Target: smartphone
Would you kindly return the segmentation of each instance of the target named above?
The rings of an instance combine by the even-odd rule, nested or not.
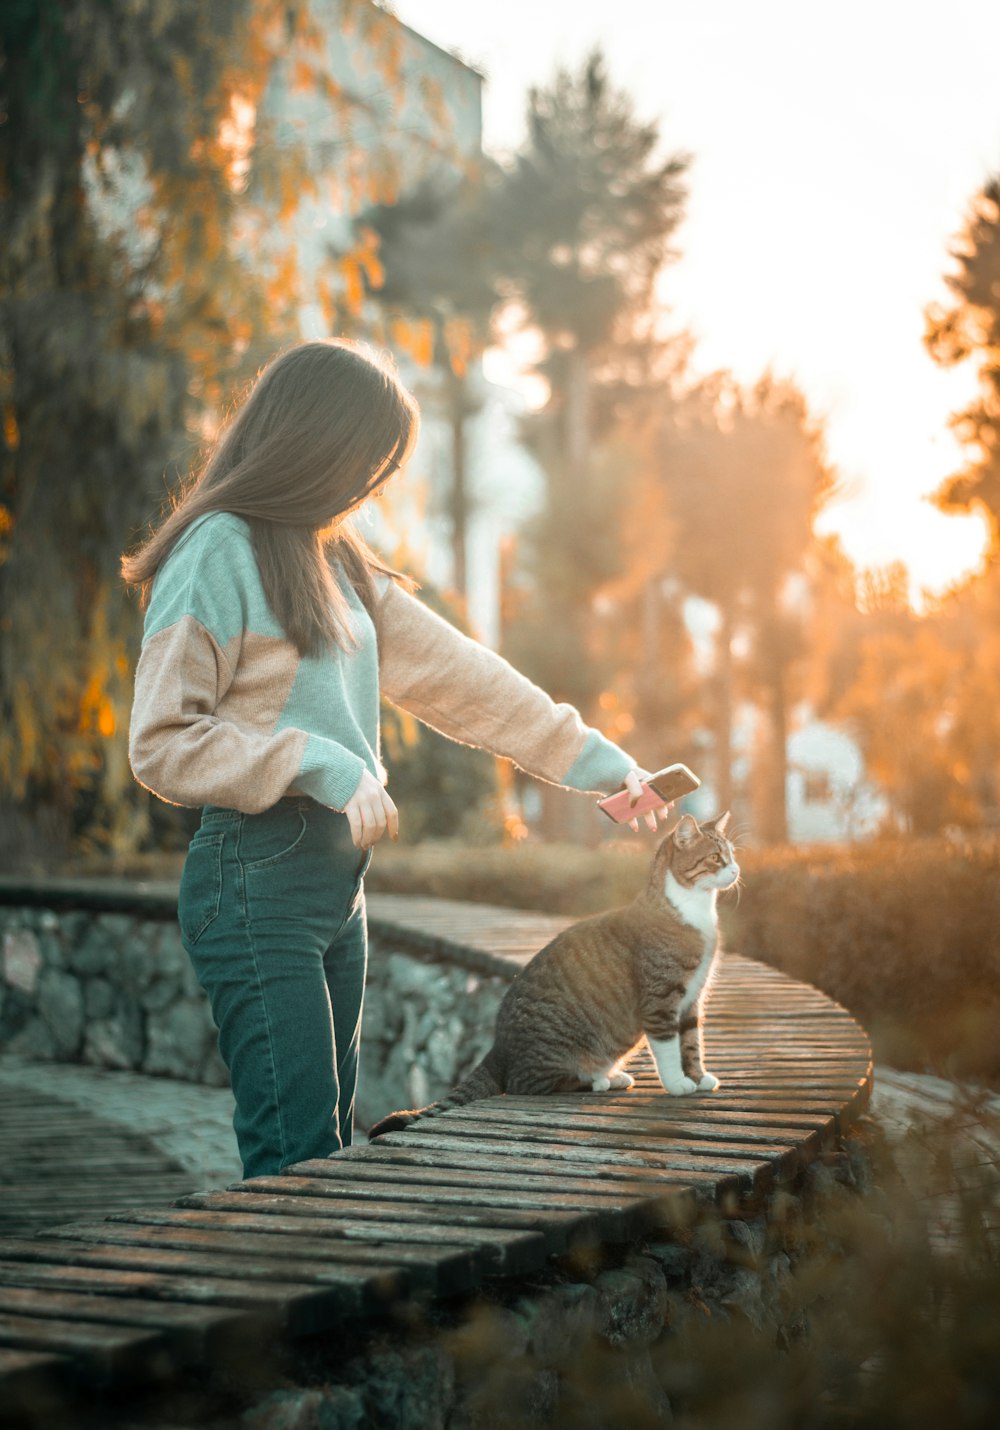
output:
[[[651,775],[642,782],[642,795],[635,804],[631,804],[632,797],[627,789],[619,791],[599,802],[599,808],[617,823],[625,823],[648,811],[672,802],[699,788],[701,782],[688,767],[681,763],[675,763]]]

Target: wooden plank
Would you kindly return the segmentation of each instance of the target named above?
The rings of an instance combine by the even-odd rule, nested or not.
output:
[[[689,1107],[679,1099],[669,1099],[666,1095],[656,1098],[641,1094],[626,1093],[610,1101],[597,1100],[604,1096],[598,1093],[592,1098],[581,1096],[577,1102],[568,1102],[546,1120],[562,1124],[566,1115],[586,1114],[589,1118],[630,1129],[635,1125],[660,1119],[679,1124],[698,1122],[704,1118],[717,1126],[741,1126],[809,1132],[834,1127],[839,1104],[830,1105],[821,1111],[778,1110],[754,1110],[731,1098],[725,1103],[704,1099]],[[513,1112],[537,1115],[537,1099],[506,1097],[467,1104],[467,1108],[507,1107]]]
[[[0,1407],[12,1424],[24,1423],[39,1426],[67,1423],[63,1418],[64,1402],[76,1389],[78,1378],[77,1370],[69,1358],[51,1353],[5,1348],[0,1348]]]
[[[49,1353],[70,1358],[88,1379],[101,1384],[142,1383],[166,1380],[173,1368],[163,1334],[153,1331],[26,1316],[0,1310],[0,1345],[11,1349]]]
[[[575,1141],[539,1140],[525,1136],[516,1140],[473,1136],[449,1135],[441,1126],[432,1131],[393,1132],[380,1139],[392,1147],[423,1147],[440,1151],[450,1151],[463,1141],[493,1159],[531,1156],[531,1160],[564,1174],[568,1167],[582,1167],[592,1175],[597,1165],[606,1170],[612,1162],[619,1175],[645,1173],[655,1178],[666,1172],[673,1173],[706,1172],[709,1181],[720,1186],[728,1182],[732,1190],[750,1190],[757,1180],[766,1178],[767,1169],[763,1157],[758,1161],[726,1157],[725,1153],[716,1153],[711,1159],[679,1149],[669,1157],[627,1148],[617,1153],[609,1153],[609,1149],[579,1144]]]
[[[822,1117],[828,1119],[834,1118],[842,1105],[839,1099],[829,1096],[802,1096],[759,1089],[738,1095],[724,1087],[691,1101],[669,1097],[664,1091],[638,1086],[615,1094],[571,1093],[553,1095],[545,1100],[554,1117],[564,1109],[609,1110],[626,1116],[635,1111],[651,1112],[670,1107],[672,1113],[680,1114],[702,1108],[734,1114],[750,1113],[755,1115],[770,1114],[800,1118]],[[500,1102],[522,1111],[537,1109],[539,1100],[535,1097],[508,1095],[467,1105],[486,1105]]]
[[[504,1172],[541,1178],[550,1185],[575,1186],[577,1178],[607,1182],[609,1192],[632,1196],[659,1195],[698,1188],[711,1197],[722,1184],[730,1191],[738,1188],[736,1176],[719,1178],[713,1170],[705,1167],[674,1169],[652,1167],[642,1160],[595,1161],[591,1158],[576,1161],[547,1156],[541,1147],[531,1148],[530,1154],[504,1146],[501,1161],[494,1155],[492,1149],[468,1140],[443,1138],[436,1141],[427,1135],[402,1132],[387,1135],[374,1145],[361,1149],[370,1165],[394,1168],[405,1162],[435,1169],[471,1169],[498,1175]],[[315,1164],[304,1163],[311,1171]],[[285,1172],[295,1172],[291,1166]]]
[[[470,1290],[477,1282],[476,1254],[468,1247],[439,1248],[435,1256],[388,1237],[380,1244],[340,1244],[332,1240],[259,1233],[251,1237],[234,1231],[211,1231],[180,1226],[129,1226],[115,1221],[53,1228],[46,1231],[44,1237],[96,1245],[118,1245],[227,1255],[233,1265],[250,1267],[257,1258],[282,1270],[283,1277],[312,1282],[337,1279],[350,1269],[357,1278],[378,1269],[390,1272],[400,1268],[409,1272],[413,1288],[448,1295]]]
[[[545,1119],[544,1131],[548,1133],[557,1128],[562,1135],[574,1130],[591,1134],[614,1147],[614,1137],[623,1137],[632,1145],[643,1146],[659,1140],[688,1139],[703,1142],[761,1143],[815,1151],[820,1133],[813,1123],[805,1122],[794,1128],[755,1123],[737,1115],[716,1120],[708,1107],[700,1115],[664,1110],[664,1116],[653,1118],[649,1114],[608,1116],[605,1111],[564,1113],[557,1119]],[[446,1113],[438,1120],[441,1126],[478,1125],[495,1128],[510,1127],[538,1129],[539,1113],[506,1108],[500,1098],[496,1103],[474,1104]]]
[[[606,1187],[596,1195],[582,1196],[546,1183],[547,1190],[525,1188],[512,1178],[514,1186],[498,1185],[498,1178],[470,1172],[443,1171],[436,1175],[422,1168],[398,1170],[392,1181],[284,1176],[252,1179],[226,1192],[193,1194],[182,1200],[181,1206],[222,1205],[222,1199],[272,1195],[306,1202],[316,1199],[350,1207],[373,1207],[377,1216],[383,1200],[408,1213],[411,1209],[450,1213],[452,1207],[465,1211],[486,1212],[492,1218],[516,1216],[537,1225],[540,1218],[566,1228],[571,1236],[580,1218],[589,1226],[596,1225],[601,1235],[615,1240],[628,1233],[628,1204],[613,1196]]]
[[[194,1274],[170,1270],[162,1272],[131,1269],[127,1266],[52,1263],[0,1259],[0,1283],[5,1289],[14,1286],[35,1287],[46,1290],[98,1294],[105,1299],[142,1297],[201,1307],[239,1308],[258,1338],[288,1330],[296,1334],[312,1334],[329,1328],[343,1316],[362,1314],[362,1301],[357,1297],[353,1310],[344,1309],[339,1291],[298,1285],[293,1282],[241,1280],[208,1274]]]
[[[545,1235],[536,1228],[515,1230],[480,1224],[460,1224],[453,1218],[439,1217],[436,1222],[402,1224],[397,1220],[381,1221],[370,1217],[355,1219],[339,1217],[333,1212],[312,1216],[277,1214],[257,1214],[249,1205],[237,1211],[178,1209],[118,1213],[111,1222],[147,1228],[201,1228],[214,1238],[231,1232],[254,1245],[259,1239],[270,1245],[279,1237],[295,1248],[301,1243],[322,1248],[326,1254],[340,1241],[347,1243],[345,1254],[386,1248],[393,1256],[401,1244],[412,1250],[427,1248],[423,1253],[432,1262],[440,1251],[471,1250],[477,1274],[525,1274],[543,1265],[547,1254]]]
[[[712,1141],[668,1135],[644,1137],[602,1131],[566,1130],[554,1127],[480,1121],[473,1117],[463,1118],[458,1111],[417,1126],[413,1134],[391,1133],[384,1138],[391,1143],[407,1135],[429,1139],[464,1138],[504,1150],[544,1148],[547,1155],[631,1163],[637,1160],[653,1168],[679,1170],[704,1166],[723,1173],[751,1176],[756,1175],[752,1164],[763,1164],[787,1174],[800,1160],[796,1139],[779,1143],[743,1141],[736,1138]]]
[[[63,1289],[1,1285],[0,1290],[0,1312],[68,1321],[94,1322],[160,1332],[174,1357],[187,1363],[210,1357],[237,1336],[259,1333],[260,1326],[246,1313],[209,1310],[205,1307],[134,1297],[126,1298],[91,1292],[70,1291]]]
[[[358,1184],[390,1178],[396,1185],[469,1187],[561,1196],[567,1206],[575,1204],[574,1199],[589,1206],[612,1206],[624,1211],[649,1196],[667,1195],[678,1197],[693,1195],[693,1186],[699,1186],[703,1195],[715,1193],[715,1179],[708,1174],[654,1174],[647,1178],[614,1177],[601,1167],[588,1171],[510,1158],[502,1164],[467,1147],[449,1147],[445,1152],[423,1148],[392,1148],[375,1145],[364,1149],[364,1158],[341,1156],[300,1163],[284,1169],[283,1177],[327,1178],[354,1189]]]
[[[505,1207],[485,1196],[478,1205],[474,1199],[460,1200],[461,1194],[452,1198],[423,1196],[418,1204],[394,1194],[381,1199],[352,1197],[329,1190],[326,1194],[308,1195],[299,1190],[297,1194],[268,1193],[257,1190],[246,1193],[231,1192],[199,1193],[182,1199],[179,1205],[184,1209],[269,1216],[273,1215],[353,1221],[387,1222],[408,1236],[411,1227],[485,1228],[539,1234],[544,1237],[547,1254],[562,1253],[581,1231],[596,1232],[598,1214],[565,1210],[554,1196],[545,1208]]]
[[[386,1308],[412,1287],[412,1279],[405,1266],[316,1265],[263,1256],[237,1256],[187,1245],[181,1248],[120,1242],[76,1242],[59,1237],[10,1239],[0,1243],[0,1258],[37,1263],[112,1269],[124,1273],[157,1273],[168,1276],[220,1279],[227,1285],[260,1282],[263,1295],[279,1309],[284,1303],[292,1314],[296,1312],[290,1298],[315,1294],[314,1310],[321,1305],[326,1317],[355,1317]]]

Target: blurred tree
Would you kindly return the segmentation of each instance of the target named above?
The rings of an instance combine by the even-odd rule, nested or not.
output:
[[[974,805],[957,776],[955,747],[956,693],[962,678],[963,654],[948,645],[936,623],[919,617],[907,609],[892,613],[890,619],[876,618],[861,641],[859,675],[839,703],[838,713],[851,723],[858,735],[871,773],[882,783],[912,834],[932,834],[952,822],[965,824],[974,818]]]
[[[317,191],[308,149],[281,137],[262,106],[271,77],[283,66],[293,87],[314,88],[336,109],[343,98],[327,72],[325,35],[305,0],[143,0],[10,0],[0,11],[0,219],[5,237],[0,263],[0,400],[3,416],[0,518],[0,823],[12,849],[64,850],[75,835],[134,845],[146,825],[148,804],[128,775],[126,729],[139,627],[137,611],[121,589],[116,569],[121,550],[166,499],[165,470],[186,469],[232,388],[296,332],[299,283],[290,231],[301,196]],[[368,30],[392,22],[367,0],[340,0],[338,14]],[[355,270],[364,252],[341,262],[345,304],[356,300]],[[395,83],[396,59],[386,53],[387,87]]]
[[[974,199],[963,235],[950,252],[958,270],[943,277],[955,298],[951,307],[933,303],[927,308],[925,342],[933,358],[945,367],[969,361],[976,365],[980,392],[978,400],[952,417],[951,426],[970,454],[968,465],[945,482],[936,495],[943,510],[978,508],[989,517],[994,551],[1000,550],[1000,365],[996,359],[1000,347],[1000,178],[992,178]]]
[[[747,644],[741,672],[747,693],[765,708],[769,727],[767,772],[758,784],[757,834],[763,839],[778,843],[787,836],[785,808],[786,751],[792,675],[804,649],[803,628],[808,616],[805,564],[815,515],[832,490],[834,479],[822,456],[820,430],[810,421],[803,397],[794,387],[766,373],[749,393],[739,388],[727,373],[715,373],[679,398],[662,425],[659,468],[653,475],[664,515],[675,528],[674,566],[688,590],[713,603],[719,610],[713,723],[719,808],[732,806],[732,731],[737,672],[734,651],[738,634]]]
[[[454,588],[464,604],[468,599],[467,529],[471,511],[466,423],[480,408],[475,381],[479,359],[490,338],[492,313],[497,301],[495,255],[490,237],[488,183],[490,174],[485,164],[468,172],[462,181],[429,180],[393,205],[378,205],[366,211],[359,220],[359,231],[376,233],[382,272],[368,286],[384,315],[387,336],[402,349],[411,348],[413,324],[425,324],[429,328],[432,362],[422,385],[443,407],[451,432],[451,482],[446,505],[452,537]]]
[[[620,512],[620,565],[597,593],[594,602],[594,626],[601,691],[598,700],[604,730],[651,770],[678,759],[698,766],[696,736],[704,721],[701,681],[694,665],[692,644],[685,621],[686,590],[676,570],[677,526],[659,483],[650,478],[657,465],[664,399],[662,392],[655,401],[634,405],[631,420],[615,427],[592,457],[598,487],[628,493]]]
[[[547,405],[527,432],[548,477],[547,510],[527,536],[537,601],[527,605],[512,635],[516,657],[560,698],[568,698],[587,710],[600,686],[587,665],[588,636],[594,592],[621,567],[616,540],[622,493],[613,473],[598,471],[593,460],[595,441],[633,386],[649,386],[661,347],[652,338],[655,281],[670,253],[667,241],[681,220],[688,156],[658,157],[658,125],[638,121],[627,93],[612,88],[602,56],[595,51],[577,76],[561,68],[549,87],[530,90],[527,141],[504,177],[493,214],[494,238],[500,251],[501,293],[512,310],[541,337],[544,351],[538,367],[551,388]]]

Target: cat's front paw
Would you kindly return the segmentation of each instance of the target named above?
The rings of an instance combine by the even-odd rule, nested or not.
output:
[[[712,1074],[704,1071],[697,1084],[698,1091],[715,1091],[720,1085],[720,1080]]]
[[[663,1082],[665,1089],[671,1096],[684,1096],[692,1094],[698,1090],[698,1086],[693,1079],[686,1076]]]
[[[634,1084],[634,1078],[629,1074],[623,1070],[619,1070],[610,1075],[610,1086],[614,1089],[626,1089],[631,1088]]]

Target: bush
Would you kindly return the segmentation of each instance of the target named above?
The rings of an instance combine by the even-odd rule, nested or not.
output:
[[[1000,1084],[1000,848],[994,841],[957,846],[935,841],[902,841],[833,851],[790,851],[748,857],[745,885],[739,905],[725,910],[725,926],[730,945],[819,987],[846,1006],[868,1028],[880,1059],[903,1068],[936,1071],[946,1076]]]

